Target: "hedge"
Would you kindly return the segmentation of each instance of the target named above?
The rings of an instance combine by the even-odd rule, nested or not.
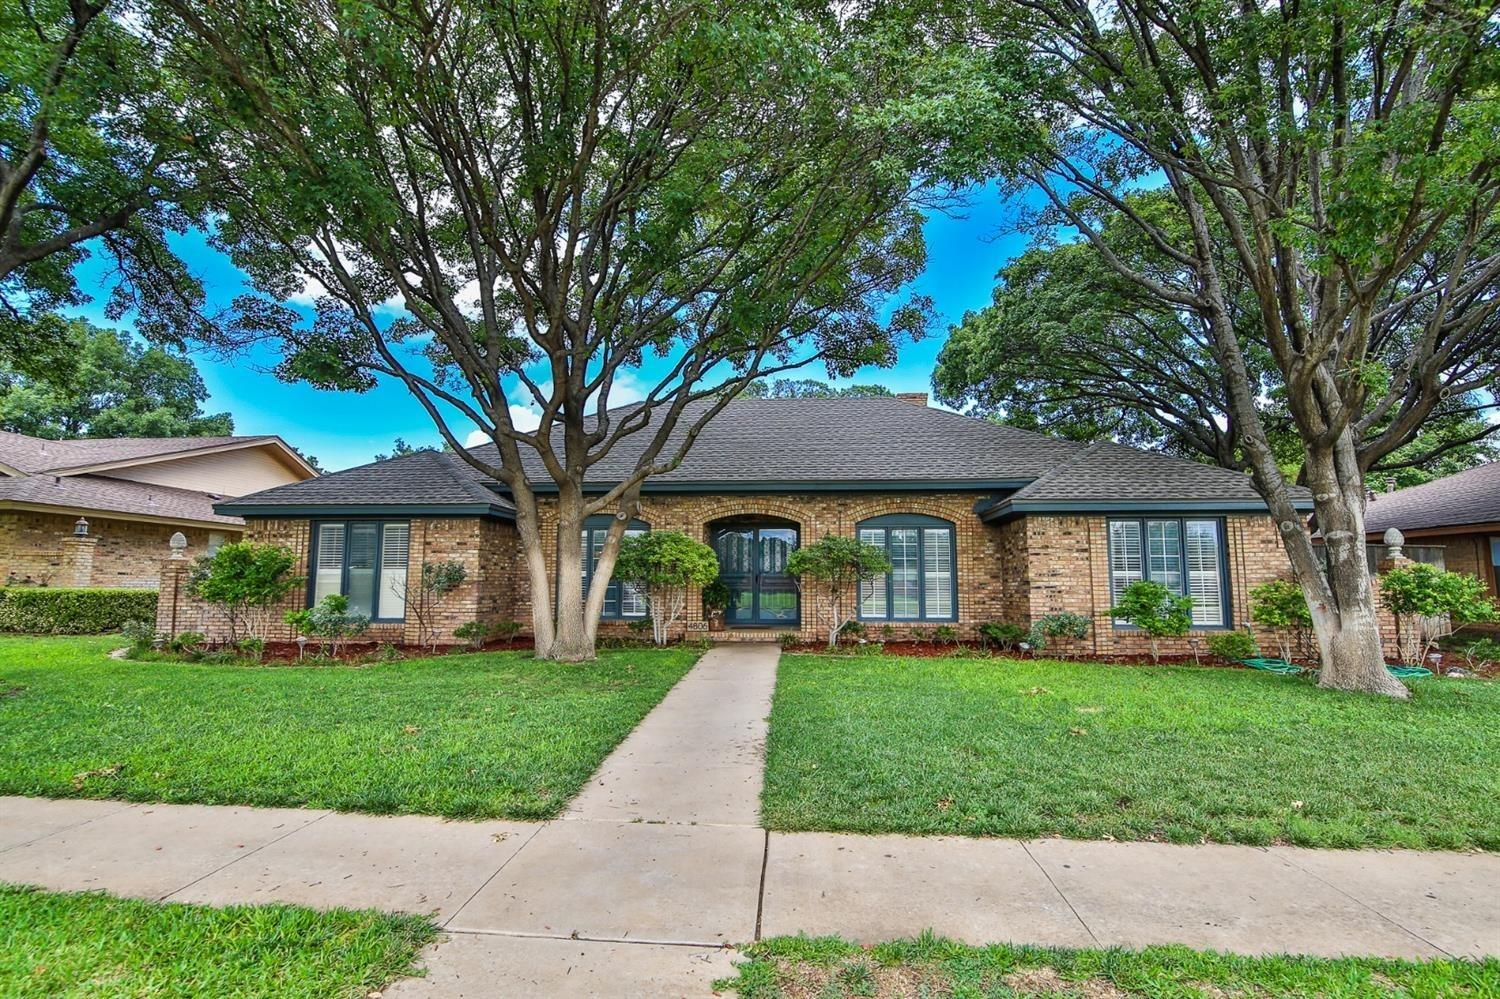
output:
[[[136,620],[155,621],[158,594],[156,590],[114,588],[0,587],[0,632],[39,634],[104,634],[118,631],[125,622]]]

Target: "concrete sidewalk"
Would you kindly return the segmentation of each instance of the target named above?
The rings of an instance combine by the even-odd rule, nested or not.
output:
[[[0,881],[211,904],[282,902],[432,913],[450,936],[427,953],[428,978],[402,981],[386,992],[392,996],[708,995],[711,981],[732,973],[733,945],[782,933],[838,934],[868,943],[927,930],[973,943],[1008,941],[1071,947],[1174,943],[1246,953],[1365,954],[1416,958],[1500,954],[1500,855],[1123,843],[767,833],[756,826],[766,722],[777,657],[773,648],[739,646],[711,651],[608,759],[562,819],[548,823],[452,822],[426,817],[380,817],[305,810],[130,804],[108,801],[0,798]]]

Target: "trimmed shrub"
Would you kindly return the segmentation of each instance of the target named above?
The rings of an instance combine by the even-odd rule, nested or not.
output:
[[[1230,663],[1235,663],[1258,656],[1260,652],[1259,646],[1253,635],[1248,632],[1236,630],[1213,634],[1207,639],[1207,645],[1211,654]]]
[[[0,587],[0,632],[39,634],[106,634],[118,631],[129,621],[155,620],[158,594],[156,590],[114,588]]]

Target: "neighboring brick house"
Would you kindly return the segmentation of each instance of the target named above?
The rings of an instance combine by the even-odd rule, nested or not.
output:
[[[11,585],[155,587],[171,534],[181,531],[200,552],[243,534],[244,520],[214,511],[216,501],[310,478],[317,473],[278,437],[134,438],[51,440],[0,431],[0,582]]]
[[[1387,529],[1399,529],[1407,544],[1420,547],[1431,555],[1441,554],[1440,562],[1447,570],[1475,575],[1483,580],[1491,596],[1500,597],[1500,462],[1493,462],[1428,483],[1388,493],[1373,494],[1366,511],[1367,540],[1372,544],[1381,542]],[[1471,627],[1500,629],[1488,625]]]
[[[895,569],[861,593],[860,617],[872,635],[898,637],[949,625],[968,638],[986,621],[1029,623],[1054,611],[1074,611],[1093,620],[1092,634],[1071,653],[1133,654],[1146,648],[1143,638],[1109,619],[1112,597],[1133,579],[1154,578],[1195,598],[1196,637],[1245,625],[1249,589],[1290,571],[1274,525],[1246,477],[1231,471],[1112,444],[1081,445],[929,407],[916,398],[736,400],[706,427],[681,467],[647,481],[631,530],[680,530],[713,546],[735,599],[728,614],[730,637],[768,638],[790,631],[814,638],[820,631],[813,604],[784,570],[791,549],[833,533],[885,546]],[[416,628],[404,606],[425,561],[457,557],[469,570],[469,580],[441,606],[444,637],[464,621],[514,619],[530,629],[530,597],[506,491],[451,453],[420,452],[217,504],[219,513],[245,517],[248,536],[291,546],[308,581],[289,608],[337,591],[373,618],[372,638],[411,642]],[[603,617],[612,629],[645,616],[641,595],[617,582],[610,584]],[[163,630],[213,628],[204,609],[163,600]],[[634,465],[635,455],[623,445],[590,469],[589,487],[602,488]],[[555,522],[544,497],[544,548],[556,552]],[[608,516],[587,524],[590,546],[601,544]],[[702,627],[701,602],[690,600],[691,627]]]

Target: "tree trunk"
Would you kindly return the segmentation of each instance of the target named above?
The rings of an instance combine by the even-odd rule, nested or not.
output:
[[[1365,499],[1363,477],[1352,457],[1352,446],[1345,455],[1338,446],[1327,449],[1308,448],[1305,468],[1314,496],[1314,505],[1328,560],[1324,578],[1307,578],[1309,560],[1313,574],[1320,572],[1315,560],[1293,558],[1311,612],[1321,658],[1320,687],[1377,693],[1398,698],[1409,697],[1408,689],[1386,669],[1378,619],[1377,604],[1366,555],[1364,520]]]
[[[558,508],[558,555],[555,577],[555,615],[551,646],[545,650],[538,647],[536,655],[541,658],[565,662],[580,662],[595,658],[594,632],[586,624],[582,576],[583,552],[581,506],[577,499],[560,496]]]

